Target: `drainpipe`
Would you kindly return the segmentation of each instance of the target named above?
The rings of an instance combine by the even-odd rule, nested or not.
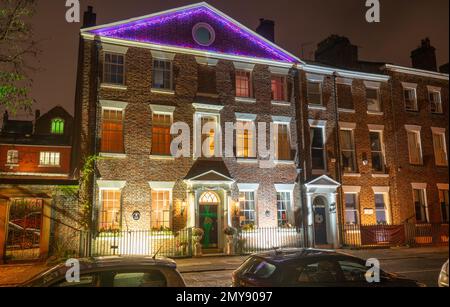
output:
[[[336,171],[337,181],[342,184],[342,158],[340,152],[340,130],[339,123],[340,117],[338,107],[337,84],[336,80],[337,76],[336,73],[333,73],[333,85],[335,108],[336,129],[335,138],[335,149],[334,147],[336,158]],[[337,223],[339,228],[338,230],[338,245],[343,246],[341,241],[343,237],[343,226],[342,222],[341,217],[344,211],[342,201],[342,187],[341,185],[338,189],[336,200],[336,207]],[[340,210],[337,209],[340,208]]]
[[[394,202],[397,208],[398,206],[397,184],[399,168],[400,167],[398,154],[399,152],[398,147],[398,143],[397,124],[396,113],[394,99],[394,80],[391,75],[391,77],[388,84],[390,85],[390,92],[391,108],[393,123],[393,127],[395,148],[395,152],[394,156],[395,162],[393,181],[394,189]],[[395,224],[393,220],[393,209],[392,211],[393,206],[391,204],[391,209],[390,211],[392,224]],[[407,218],[404,223],[408,223],[408,219]]]

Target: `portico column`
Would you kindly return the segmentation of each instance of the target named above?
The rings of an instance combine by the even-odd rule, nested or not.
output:
[[[225,212],[227,220],[227,227],[231,227],[233,226],[232,221],[233,207],[232,209],[233,204],[231,198],[231,192],[229,191],[225,191],[225,199],[226,205],[225,203],[226,212]]]
[[[312,204],[313,193],[307,193],[307,233],[309,245],[311,247],[315,246],[314,245],[314,229],[313,210],[313,202]]]
[[[190,190],[186,193],[188,193],[188,198],[187,196],[188,202],[188,210],[187,227],[190,228],[196,227],[195,207],[195,192],[194,190]]]
[[[333,248],[337,249],[338,248],[340,247],[339,240],[339,229],[337,210],[337,193],[330,193],[329,201],[330,207],[330,227],[332,240]]]

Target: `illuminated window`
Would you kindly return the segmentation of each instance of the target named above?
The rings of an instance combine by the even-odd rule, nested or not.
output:
[[[215,155],[215,143],[217,124],[217,118],[215,117],[204,116],[201,118],[202,136],[201,142],[202,146],[202,149],[205,142],[209,141],[209,152],[204,152],[202,153],[211,157]],[[211,129],[208,131],[204,133],[203,129],[207,129],[206,125],[210,126],[208,125],[213,124],[216,129]]]
[[[41,152],[40,155],[40,166],[60,166],[60,153],[58,152]]]
[[[440,114],[444,113],[443,112],[441,97],[441,92],[436,90],[430,90],[429,93],[429,99],[431,111],[433,113]]]
[[[60,134],[58,135],[64,134],[64,124],[65,124],[64,120],[60,119],[53,119],[51,122],[51,133],[54,134]]]
[[[202,204],[219,204],[220,202],[219,198],[216,193],[210,192],[205,192],[200,198],[199,203]]]
[[[405,107],[406,111],[418,111],[417,97],[415,88],[404,88],[404,95]]]
[[[379,96],[379,89],[373,88],[366,88],[366,98],[368,109],[368,111],[377,112],[381,112],[381,106]]]
[[[356,158],[356,154],[354,138],[354,130],[341,129],[340,133],[341,151],[342,167],[344,172],[351,173],[356,173],[357,171]]]
[[[439,132],[433,131],[433,142],[435,157],[435,162],[437,166],[448,166],[448,159],[446,142],[445,131]]]
[[[427,223],[429,222],[429,218],[428,207],[426,200],[426,189],[413,189],[413,201],[414,201],[416,221],[420,223]]]
[[[239,199],[241,215],[241,225],[256,225],[256,209],[255,196],[255,192],[241,192],[240,195]]]
[[[311,147],[312,165],[312,169],[317,170],[325,170],[326,166],[325,159],[326,161],[325,154],[325,136],[324,131],[325,127],[311,127]]]
[[[377,224],[381,225],[385,225],[390,224],[389,207],[389,195],[386,193],[376,193],[375,196],[375,202],[376,214]]]
[[[173,89],[172,66],[173,66],[171,61],[166,60],[155,59],[153,62],[153,79],[152,88],[156,89],[169,90]]]
[[[422,165],[423,163],[422,150],[421,139],[420,130],[408,130],[407,133],[408,146],[409,154],[409,158],[410,164],[415,165]]]
[[[447,190],[441,190],[440,188],[439,193],[439,199],[441,210],[442,222],[448,224],[449,222],[449,191]]]
[[[237,158],[256,158],[256,137],[255,130],[256,128],[254,122],[248,121],[237,121],[237,140],[236,138],[237,145]]]
[[[124,85],[124,81],[125,79],[124,75],[125,69],[124,59],[124,55],[111,53],[105,53],[104,58],[104,63],[103,82],[109,84]]]
[[[153,113],[152,132],[152,155],[163,155],[167,156],[171,155],[170,147],[171,143],[171,136],[170,131],[172,122],[171,115],[165,114],[161,114]]]
[[[345,223],[348,225],[357,225],[359,224],[359,220],[358,199],[358,194],[354,193],[346,193],[344,194],[345,202]]]
[[[313,105],[322,105],[322,82],[316,81],[308,81],[307,84],[307,96],[308,104]]]
[[[291,193],[289,192],[278,192],[277,195],[277,210],[278,226],[281,227],[285,226],[289,224],[288,219],[288,211],[291,206]]]
[[[271,79],[272,99],[272,100],[277,101],[287,101],[286,76],[282,76],[272,75]]]
[[[171,225],[170,226],[171,203],[171,191],[161,191],[153,190],[152,193],[151,216],[151,228],[154,230],[161,230],[170,229]]]
[[[123,110],[103,109],[102,126],[101,152],[108,153],[124,153],[123,127]]]
[[[120,230],[121,214],[121,192],[117,190],[101,190],[101,209],[99,213],[99,229],[104,231],[113,230]]]
[[[7,153],[7,165],[15,165],[19,164],[19,152],[16,150],[9,150]]]
[[[252,72],[240,70],[236,70],[236,97],[251,98],[252,96],[251,73]]]
[[[290,136],[289,129],[289,125],[287,124],[276,124],[278,127],[278,133],[276,137],[277,151],[276,158],[280,161],[289,161],[292,159],[291,155]]]

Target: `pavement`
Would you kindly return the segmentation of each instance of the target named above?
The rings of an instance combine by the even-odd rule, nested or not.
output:
[[[412,279],[417,280],[431,287],[436,287],[440,269],[449,257],[449,251],[448,247],[435,247],[431,248],[405,248],[385,249],[363,250],[341,250],[341,251],[364,259],[375,258],[380,261],[382,269],[387,272],[396,273]],[[189,287],[229,287],[231,284],[231,273],[248,257],[244,256],[235,256],[231,257],[219,256],[183,259],[176,260],[179,269]],[[0,265],[0,286],[13,286],[21,283],[41,272],[45,270],[47,266],[43,264],[28,264],[26,265]]]

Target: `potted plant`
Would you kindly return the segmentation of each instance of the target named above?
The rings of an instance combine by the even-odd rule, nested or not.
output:
[[[202,248],[201,241],[203,238],[204,234],[204,230],[200,228],[194,228],[192,231],[192,236],[195,243],[194,244],[194,256],[199,257],[197,256],[202,256]]]
[[[226,235],[227,239],[226,254],[229,255],[233,255],[234,253],[234,240],[237,230],[231,227],[228,227],[224,229],[224,234]]]

